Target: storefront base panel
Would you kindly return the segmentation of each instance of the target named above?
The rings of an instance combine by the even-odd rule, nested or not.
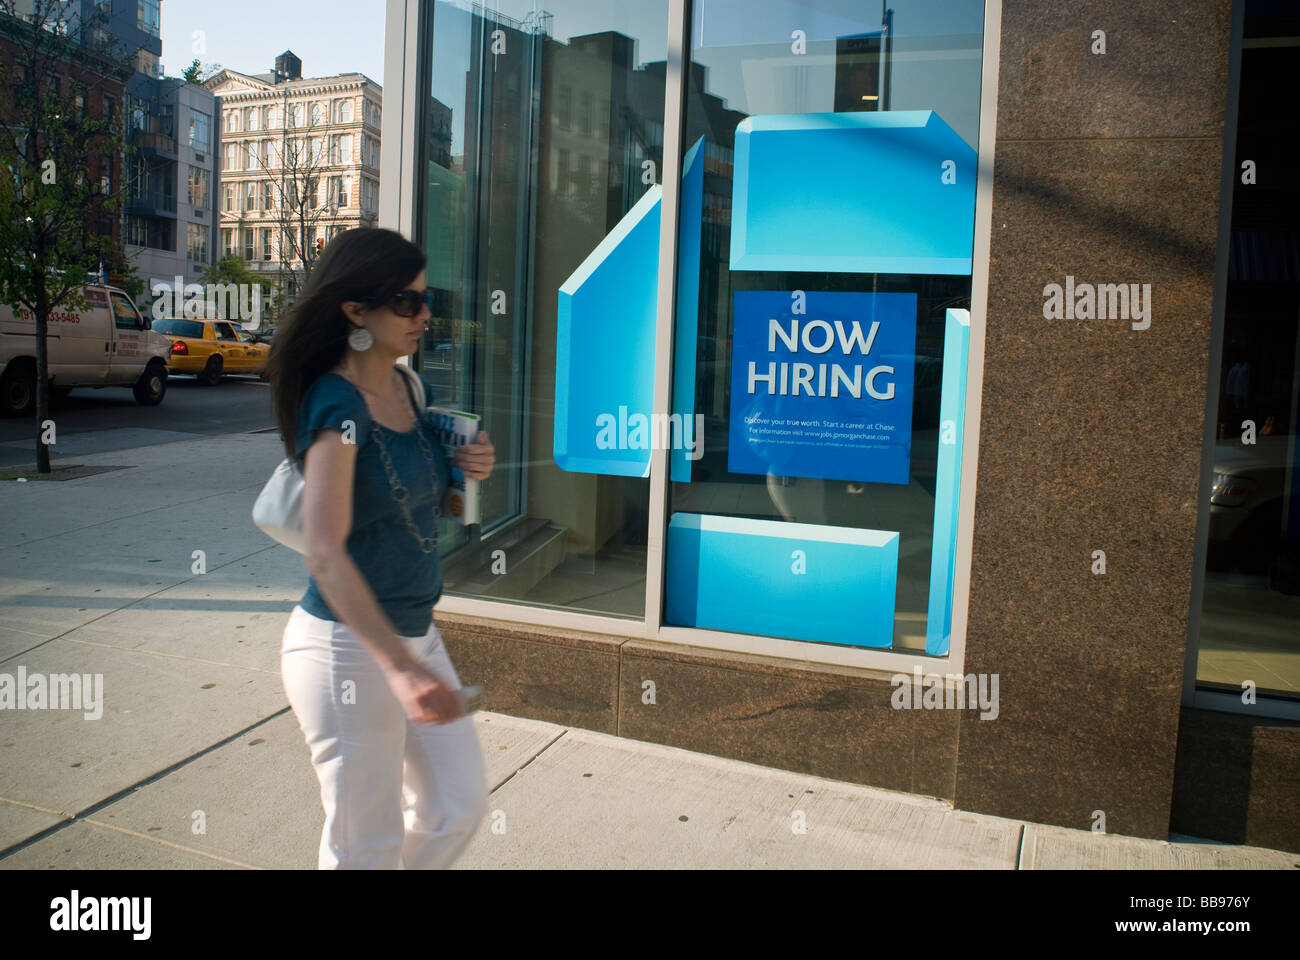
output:
[[[949,800],[953,799],[960,712],[955,710],[893,709],[889,675],[857,668],[799,664],[773,657],[713,650],[442,613],[436,619],[462,683],[486,687],[485,709],[638,739],[796,772]]]
[[[1300,797],[1300,724],[1206,710],[1185,708],[1181,713],[1171,823],[1172,832],[1234,843],[1300,852],[1300,824],[1295,798]]]
[[[616,735],[621,638],[460,615],[437,613],[436,621],[462,685],[483,685],[486,710]]]
[[[619,735],[803,773],[950,800],[953,796],[959,713],[945,710],[900,710],[892,708],[890,680],[876,673],[844,667],[811,668],[772,657],[693,649],[651,641],[630,640],[623,645]]]

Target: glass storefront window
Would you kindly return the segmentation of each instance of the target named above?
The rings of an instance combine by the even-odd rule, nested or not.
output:
[[[442,532],[447,594],[644,619],[648,567],[663,562],[662,609],[648,619],[672,626],[943,656],[949,652],[968,360],[984,19],[984,0],[900,0],[885,10],[853,0],[698,0],[690,4],[681,153],[670,165],[681,184],[665,193],[665,97],[668,87],[668,0],[630,6],[610,0],[507,0],[491,10],[465,0],[438,0],[427,14],[415,233],[426,248],[433,314],[418,361],[442,405],[480,414],[498,449],[498,469],[480,490],[482,522],[464,527],[448,519]],[[661,200],[678,193],[676,295],[670,310],[659,310]],[[668,448],[664,543],[650,526],[651,449]],[[655,410],[656,339],[673,323],[670,409]]]
[[[554,459],[558,343],[564,321],[561,290],[662,176],[662,148],[652,141],[664,118],[667,0],[629,4],[612,0],[504,0],[491,11],[478,4],[444,1],[431,4],[422,49],[430,51],[422,122],[418,235],[428,254],[428,281],[433,293],[432,314],[419,361],[441,404],[479,413],[497,448],[497,469],[481,490],[482,524],[465,527],[447,519],[441,534],[447,593],[634,618],[644,616],[649,483],[643,475],[602,475]],[[569,372],[596,379],[603,371],[589,369]],[[599,103],[607,114],[598,120],[590,115]],[[652,371],[653,353],[639,358]]]
[[[970,298],[984,3],[896,0],[883,24],[880,6],[845,0],[702,0],[693,6],[684,131],[673,403],[696,447],[671,453],[664,623],[833,644],[947,654]]]
[[[1278,117],[1287,115],[1300,46],[1292,20],[1279,20],[1271,5],[1247,2],[1241,56],[1236,141],[1233,192],[1218,406],[1214,436],[1205,579],[1200,615],[1196,678],[1198,688],[1241,696],[1247,687],[1258,695],[1300,698],[1300,468],[1300,243],[1295,226],[1300,220],[1300,187],[1285,173],[1290,161],[1276,134]]]

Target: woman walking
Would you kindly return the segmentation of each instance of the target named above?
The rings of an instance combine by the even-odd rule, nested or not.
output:
[[[311,753],[326,816],[317,859],[320,868],[438,868],[447,866],[465,849],[486,807],[485,769],[475,730],[456,693],[461,684],[431,617],[442,587],[437,540],[441,503],[449,484],[449,464],[423,412],[429,397],[418,397],[395,362],[416,351],[428,315],[424,254],[393,230],[364,228],[344,231],[326,246],[273,346],[266,370],[285,447],[303,473],[302,523],[309,582],[283,633],[281,669],[285,689]],[[457,464],[469,478],[486,478],[494,464],[494,450],[484,430],[473,445],[457,450]]]

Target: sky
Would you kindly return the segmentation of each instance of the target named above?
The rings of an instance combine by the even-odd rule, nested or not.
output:
[[[248,74],[270,72],[276,55],[291,49],[302,61],[304,78],[356,71],[383,85],[385,0],[161,0],[162,63],[168,76],[178,76],[194,58]],[[193,52],[196,30],[202,31],[203,52]]]

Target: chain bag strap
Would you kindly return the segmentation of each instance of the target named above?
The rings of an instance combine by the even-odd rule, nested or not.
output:
[[[371,434],[376,443],[389,484],[392,498],[402,512],[407,528],[419,544],[422,552],[428,554],[436,550],[438,545],[437,526],[441,513],[438,497],[437,472],[433,454],[424,433],[423,420],[420,414],[420,405],[416,404],[414,395],[408,383],[408,396],[416,410],[415,435],[422,454],[428,464],[434,488],[433,492],[435,501],[434,536],[428,537],[423,535],[416,524],[409,505],[409,492],[398,476],[389,452],[383,440],[381,427],[371,420]],[[406,367],[400,366],[407,380],[415,380],[416,376],[412,370],[408,375]]]

